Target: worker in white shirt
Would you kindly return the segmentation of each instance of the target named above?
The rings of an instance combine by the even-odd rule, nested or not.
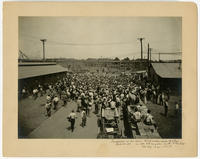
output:
[[[175,114],[176,118],[179,112],[179,106],[178,102],[175,102]]]
[[[27,94],[26,89],[24,87],[22,90],[22,98],[25,98]]]
[[[116,102],[112,100],[110,103],[110,106],[113,108],[117,107],[116,106]]]
[[[33,94],[35,100],[38,96],[38,89],[33,89]]]
[[[73,109],[72,112],[69,114],[68,119],[70,121],[71,125],[71,130],[73,133],[74,130],[75,120],[77,117],[75,112],[74,111]]]
[[[52,109],[56,110],[57,109],[58,101],[59,103],[59,99],[56,94],[53,100],[54,108]]]
[[[157,127],[155,120],[154,122],[154,118],[151,114],[151,111],[149,110],[147,110],[146,119],[145,117],[144,123],[148,125],[154,125],[155,127],[156,129]]]
[[[51,97],[49,93],[46,97],[47,102],[51,102]]]
[[[152,112],[149,110],[147,110],[147,112],[146,117],[144,121],[147,125],[151,125],[153,121],[153,117],[150,113]]]

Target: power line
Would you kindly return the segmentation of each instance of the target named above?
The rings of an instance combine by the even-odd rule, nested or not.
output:
[[[176,54],[181,54],[183,52],[163,52],[155,53],[155,52],[151,54],[170,54],[168,55],[173,54],[175,55]]]
[[[109,46],[116,45],[133,45],[133,41],[131,42],[115,42],[99,43],[87,43],[71,42],[61,42],[49,39],[48,40],[48,44],[46,45],[50,46],[49,45],[53,46],[52,45],[73,46],[102,46],[111,45]],[[152,53],[152,55],[154,54],[158,54],[160,58],[160,55],[177,55],[183,53],[179,51],[171,52],[159,52],[157,49],[155,53],[155,49],[154,48],[154,52],[151,52],[150,56],[150,58]],[[41,37],[34,36],[21,33],[20,35],[24,36],[23,37],[28,39],[31,40],[37,41],[41,39]],[[141,59],[143,59],[143,45],[142,43],[144,38],[138,38],[139,41],[140,39],[141,47]],[[132,54],[139,54],[139,52],[134,52],[126,54],[126,56],[128,56]],[[121,55],[117,55],[120,56],[124,56],[125,54]],[[146,48],[145,46],[144,44],[144,48]],[[43,57],[44,59],[44,55],[43,53]],[[44,51],[43,52],[44,54]]]
[[[98,43],[87,43],[71,42],[60,42],[53,40],[52,40],[48,38],[48,43],[60,45],[77,45],[82,46],[80,45],[85,46],[90,46],[94,45],[92,46],[101,45],[124,45],[131,44],[131,46],[133,42],[129,41],[131,42],[114,42]],[[21,34],[25,37],[31,39],[38,40],[42,38],[34,36],[30,36],[23,34]]]
[[[59,45],[68,45],[83,46],[91,46],[106,45],[124,45],[131,44],[132,46],[131,42],[115,42],[101,43],[81,43],[67,42],[58,42],[50,40],[49,39],[49,43],[51,43]]]

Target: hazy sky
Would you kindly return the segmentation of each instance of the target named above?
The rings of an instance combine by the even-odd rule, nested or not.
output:
[[[92,58],[112,58],[117,57],[122,58],[127,57],[136,59],[140,57],[140,42],[136,39],[140,37],[145,37],[143,43],[144,57],[147,57],[147,44],[149,43],[151,48],[153,48],[153,52],[167,53],[182,52],[182,46],[181,42],[182,36],[182,23],[181,18],[175,17],[168,17],[164,18],[152,17],[19,17],[19,49],[30,58],[42,58],[42,44],[40,39],[47,39],[46,46],[46,58],[56,57],[77,58],[81,59]],[[180,55],[172,56],[162,55],[160,59],[167,59],[180,58]],[[158,55],[154,54],[152,59],[158,59]]]

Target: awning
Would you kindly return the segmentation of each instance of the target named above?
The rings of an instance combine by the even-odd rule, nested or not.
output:
[[[25,66],[24,65],[22,66],[18,66],[18,79],[22,79],[34,77],[41,76],[45,75],[58,73],[63,72],[67,72],[68,70],[68,69],[63,67],[59,65],[43,65],[37,66],[39,65],[31,66],[27,66],[29,65]]]
[[[156,73],[158,75],[162,78],[182,78],[182,71],[180,65],[180,63],[152,63],[152,66]]]

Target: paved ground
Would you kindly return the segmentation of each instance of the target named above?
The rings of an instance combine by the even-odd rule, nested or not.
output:
[[[78,138],[76,139],[81,138],[85,139],[88,138],[93,138],[93,139],[97,137],[97,118],[95,114],[91,113],[90,117],[87,118],[87,124],[84,128],[80,126],[81,122],[81,118],[80,113],[77,113],[77,118],[75,124],[75,128],[74,132],[71,132],[70,127],[70,122],[68,122],[67,118],[66,118],[72,110],[76,110],[77,105],[76,104],[75,102],[71,102],[65,107],[63,107],[59,109],[56,113],[46,120],[37,128],[28,135],[28,138]]]
[[[20,138],[24,138],[25,137],[32,131],[39,126],[42,122],[46,120],[47,118],[45,115],[46,112],[44,106],[46,101],[45,96],[41,97],[39,97],[35,100],[31,97],[33,96],[29,96],[28,98],[21,100],[19,100],[18,107],[18,135]]]
[[[97,119],[96,115],[91,112],[91,117],[88,117],[87,124],[88,125],[84,128],[83,129],[80,125],[81,122],[80,113],[76,113],[78,117],[75,124],[76,128],[72,134],[67,128],[71,125],[70,124],[66,118],[68,116],[72,109],[76,110],[77,104],[76,106],[76,102],[71,101],[64,107],[62,107],[63,102],[59,101],[58,105],[58,109],[59,110],[55,111],[52,110],[52,115],[49,119],[46,115],[46,111],[44,107],[46,100],[46,95],[45,95],[41,97],[39,97],[35,100],[31,96],[25,99],[21,100],[19,100],[18,107],[18,122],[19,124],[18,129],[19,127],[18,134],[19,138],[28,138],[32,137],[37,138],[44,138],[45,135],[47,139],[48,137],[54,138],[88,138],[96,138],[97,136]]]
[[[35,101],[31,96],[25,99],[19,101],[18,111],[19,117],[18,115],[19,131],[19,138],[78,138],[93,138],[93,139],[97,137],[97,118],[95,114],[91,113],[91,117],[87,121],[87,126],[83,128],[80,125],[81,122],[80,113],[76,113],[78,117],[75,124],[75,129],[73,133],[69,130],[70,124],[66,118],[72,110],[77,108],[76,102],[69,102],[66,107],[62,107],[62,101],[59,102],[58,106],[58,110],[53,112],[51,117],[49,118],[45,116],[46,112],[44,106],[46,100],[46,96],[37,98]],[[151,111],[157,123],[158,127],[158,132],[162,138],[181,138],[181,116],[177,117],[174,116],[174,102],[180,99],[179,97],[172,96],[169,103],[169,113],[168,117],[163,116],[164,110],[163,106],[155,104],[148,102],[147,106]]]

